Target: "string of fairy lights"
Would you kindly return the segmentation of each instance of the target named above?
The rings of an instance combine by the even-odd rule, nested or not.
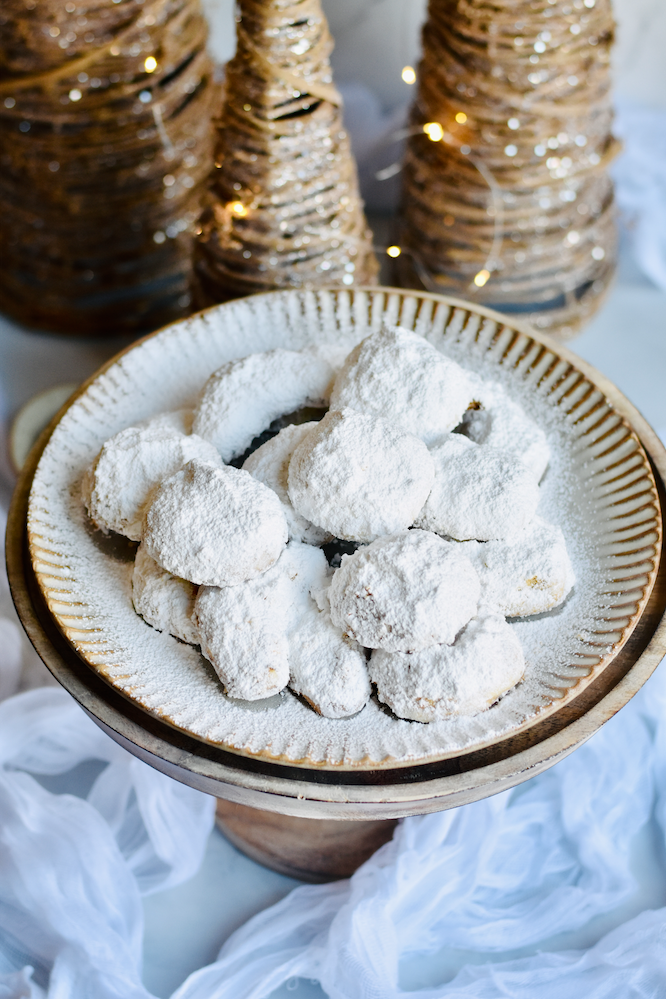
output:
[[[220,117],[215,169],[210,184],[210,204],[203,216],[195,253],[196,297],[199,306],[259,291],[303,285],[373,283],[378,270],[358,190],[356,168],[342,120],[342,99],[333,84],[329,57],[333,43],[318,0],[285,0],[280,5],[262,0],[242,0],[237,13],[237,53],[227,66],[225,103]]]
[[[470,295],[505,310],[531,308],[536,326],[570,332],[608,286],[615,259],[612,190],[606,168],[618,148],[610,133],[609,52],[613,27],[609,0],[430,0],[421,66],[403,64],[399,78],[416,92],[407,126],[389,137],[387,144],[406,139],[405,159],[376,173],[383,180],[403,170],[399,236],[382,250],[392,260],[399,284]],[[195,0],[47,0],[38,17],[36,0],[7,0],[3,9],[6,64],[0,75],[0,138],[6,133],[0,200],[6,223],[0,246],[8,263],[0,279],[0,305],[23,320],[56,315],[85,292],[109,295],[121,274],[107,251],[119,241],[127,258],[135,252],[148,282],[158,277],[155,252],[196,231],[198,197],[210,163],[211,74],[204,49],[205,27]],[[245,59],[229,63],[227,82],[246,94],[240,103],[227,102],[208,214],[199,225],[199,270],[215,288],[229,281],[248,290],[326,278],[353,285],[374,268],[328,56],[328,34],[319,30],[320,7],[299,21],[306,0],[278,5],[280,18],[293,6],[283,43],[277,103],[269,93],[276,66],[236,18]],[[182,254],[170,262],[178,308],[186,308]],[[52,295],[37,296],[20,282],[27,272]],[[244,0],[243,11],[270,9],[259,0]],[[307,151],[310,173],[301,178]],[[85,177],[100,183],[94,192]]]
[[[606,169],[619,148],[611,133],[609,52],[614,30],[609,0],[533,0],[499,6],[489,0],[442,0],[430,4],[428,22],[423,35],[424,53],[419,69],[404,64],[400,75],[405,85],[418,87],[407,127],[390,139],[407,138],[404,162],[379,172],[379,180],[403,170],[400,237],[384,250],[394,261],[400,285],[420,284],[433,291],[472,296],[503,311],[521,311],[534,326],[568,336],[593,312],[610,284],[616,257],[612,186]]]
[[[397,133],[393,133],[390,138],[394,141],[418,134],[422,131],[433,142],[454,141],[449,133],[445,132],[444,128],[440,122],[426,122],[421,127],[404,129]],[[477,288],[483,287],[490,277],[490,272],[485,265],[474,275],[472,283]],[[417,83],[417,73],[413,66],[407,65],[402,68],[401,77],[406,84],[411,85]],[[380,180],[387,179],[402,169],[402,164],[396,163],[385,169],[377,172],[376,177]],[[390,258],[396,259],[402,254],[402,248],[397,244],[392,244],[386,247],[381,248]],[[500,218],[496,215],[495,228],[495,237],[493,241],[493,248],[488,257],[489,262],[493,259],[496,249],[497,240],[501,238],[500,231]],[[490,189],[495,193],[497,185],[489,171],[484,170],[482,163],[474,162],[482,175],[486,175]],[[464,124],[468,121],[465,112],[459,111],[453,116],[457,124]]]

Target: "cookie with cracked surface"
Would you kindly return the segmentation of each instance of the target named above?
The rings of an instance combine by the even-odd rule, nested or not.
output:
[[[415,521],[416,526],[462,541],[467,540],[489,541],[511,537],[523,531],[535,516],[540,494],[537,478],[523,462],[513,455],[489,446],[478,445],[460,434],[449,434],[430,450],[435,466],[435,479],[431,493]]]
[[[525,665],[522,647],[512,628],[499,615],[483,615],[473,619],[452,645],[439,645],[414,653],[391,653],[384,650],[373,651],[369,666],[370,675],[377,688],[379,699],[388,705],[398,717],[421,722],[431,722],[459,715],[470,716],[485,710],[520,681],[524,675]]]
[[[467,409],[462,420],[462,432],[475,443],[495,447],[514,455],[526,464],[539,480],[543,477],[550,459],[550,448],[544,431],[530,419],[520,405],[508,397],[504,389],[496,383],[477,381],[474,389],[475,408]]]
[[[463,542],[461,546],[476,568],[481,584],[481,604],[487,609],[506,616],[526,616],[546,612],[562,603],[575,584],[575,576],[561,529],[536,516],[525,530],[508,540],[481,543],[474,541]]]
[[[442,434],[457,426],[473,397],[469,376],[461,367],[438,351],[420,335],[400,327],[385,326],[382,330],[367,337],[351,352],[335,380],[331,396],[331,408],[340,410],[346,407],[381,417],[400,426],[429,444]]]
[[[364,647],[407,652],[420,650],[444,643],[451,644],[458,633],[477,612],[480,590],[479,578],[470,561],[457,545],[445,541],[433,533],[421,530],[410,530],[379,539],[350,556],[343,556],[342,566],[335,573],[327,593],[333,623]]]

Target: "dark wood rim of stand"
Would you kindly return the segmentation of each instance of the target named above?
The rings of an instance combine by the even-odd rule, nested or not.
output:
[[[8,516],[6,555],[10,585],[17,612],[35,648],[51,672],[105,731],[133,754],[180,781],[235,803],[300,817],[358,820],[385,819],[439,810],[475,800],[508,788],[545,770],[586,740],[637,692],[666,653],[666,560],[660,560],[655,587],[639,622],[627,643],[593,685],[540,725],[481,750],[426,764],[371,771],[328,771],[289,766],[241,756],[203,742],[160,721],[120,694],[81,660],[58,629],[39,591],[27,552],[26,521],[29,490],[41,453],[71,399],[39,438],[19,479]],[[611,382],[569,351],[545,337],[529,333],[572,363],[594,382],[635,429],[651,460],[663,510],[665,509],[666,451],[650,426]],[[505,323],[507,319],[489,310],[478,310]]]

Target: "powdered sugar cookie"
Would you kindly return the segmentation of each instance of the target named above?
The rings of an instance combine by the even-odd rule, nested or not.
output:
[[[328,361],[314,352],[306,350],[299,352],[278,348],[267,352],[254,354],[227,363],[217,370],[206,382],[194,416],[193,431],[215,445],[225,462],[243,453],[255,437],[281,415],[294,412],[305,406],[327,406],[334,371]]]
[[[381,331],[368,336],[352,351],[335,380],[331,396],[331,408],[339,410],[348,407],[381,417],[400,426],[429,444],[442,434],[457,426],[472,398],[471,384],[467,373],[454,362],[444,356],[420,335],[399,327],[384,327]]]
[[[326,360],[331,366],[335,376],[342,369],[350,353],[357,345],[357,338],[351,338],[347,337],[334,340],[330,342],[310,345],[306,350]]]
[[[380,539],[350,556],[345,556],[328,589],[332,621],[342,630],[365,647],[405,652],[425,649],[437,644],[453,642],[457,634],[477,612],[480,584],[476,571],[459,547],[427,531],[411,530]]]
[[[149,624],[158,631],[165,631],[186,642],[195,645],[199,644],[198,632],[192,619],[197,587],[188,581],[173,575],[160,567],[146,552],[144,546],[140,545],[137,551],[132,576],[132,602],[137,613]]]
[[[416,526],[459,540],[494,540],[514,536],[524,529],[535,515],[539,499],[539,488],[537,479],[527,466],[514,456],[495,448],[477,445],[460,434],[450,434],[430,450],[436,469],[433,488],[422,510],[415,521]]]
[[[143,422],[137,425],[141,427],[149,426],[153,428],[161,427],[173,429],[185,435],[190,435],[192,432],[192,427],[194,416],[194,410],[189,408],[183,408],[176,410],[162,413]]]
[[[311,523],[295,511],[288,494],[288,473],[290,460],[295,448],[313,428],[317,426],[316,421],[299,425],[289,425],[251,454],[242,465],[244,469],[275,492],[281,503],[287,520],[290,539],[315,545],[320,545],[332,540],[332,535]]]
[[[374,650],[369,665],[371,679],[376,684],[379,699],[388,705],[398,717],[423,722],[429,722],[458,715],[474,715],[486,709],[522,679],[525,667],[522,648],[513,630],[501,616],[484,615],[473,619],[453,644],[437,646],[410,654]]]
[[[82,497],[91,519],[97,527],[106,532],[112,530],[133,540],[140,540],[143,517],[154,492],[159,483],[174,473],[189,461],[196,458],[216,465],[221,464],[217,451],[210,443],[195,435],[187,435],[180,430],[187,425],[187,410],[163,414],[139,426],[126,428],[107,440],[82,480]]]
[[[365,654],[354,641],[345,636],[332,622],[329,614],[318,609],[311,599],[307,610],[289,636],[290,688],[305,698],[317,713],[329,718],[343,718],[358,713],[368,701],[371,690]]]
[[[160,566],[173,574],[198,584],[228,586],[254,578],[267,570],[277,561],[287,542],[287,524],[278,496],[246,472],[229,466],[218,467],[195,459],[161,484],[146,514],[143,540],[146,551]]]
[[[479,379],[475,384],[474,397],[480,408],[468,409],[463,418],[464,433],[476,443],[496,447],[516,456],[530,468],[539,481],[542,477],[550,461],[550,449],[544,432],[527,416],[522,407],[508,397],[501,385],[483,382]]]
[[[539,517],[535,517],[525,530],[509,540],[480,543],[473,541],[464,542],[461,546],[476,568],[481,582],[481,603],[487,610],[507,616],[526,616],[545,612],[562,603],[575,583],[575,577],[562,532],[559,527],[547,523]]]
[[[322,550],[293,542],[284,551],[278,562],[265,573],[241,585],[218,587],[202,587],[196,599],[194,619],[199,630],[202,651],[215,668],[229,696],[249,700],[266,698],[282,690],[289,681],[289,633],[308,609],[310,586],[321,586],[329,568]]]
[[[339,538],[355,541],[367,542],[410,526],[426,500],[434,479],[434,464],[422,440],[383,419],[349,409],[339,412],[331,410],[294,450],[289,467],[288,493],[295,510],[303,517]]]

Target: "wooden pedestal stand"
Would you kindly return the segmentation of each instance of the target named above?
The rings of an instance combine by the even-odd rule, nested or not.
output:
[[[179,781],[220,798],[217,819],[228,838],[246,854],[280,872],[316,882],[347,876],[393,833],[396,818],[442,810],[475,801],[511,787],[541,773],[586,741],[640,689],[666,653],[666,559],[661,559],[654,588],[639,621],[628,641],[594,681],[564,707],[527,730],[456,757],[376,771],[337,771],[277,764],[233,753],[196,738],[156,718],[113,688],[79,658],[58,628],[38,588],[27,551],[26,528],[28,497],[37,464],[58,416],[35,445],[20,476],[9,513],[6,546],[9,581],[17,611],[33,645],[52,673],[105,732],[132,754]],[[550,342],[548,346],[587,375],[636,431],[653,465],[662,508],[665,502],[666,450],[648,424],[613,385],[578,358]]]
[[[324,882],[348,877],[380,847],[391,839],[397,820],[379,820],[360,822],[339,820],[298,818],[260,810],[219,798],[216,811],[217,824],[229,841],[245,854],[263,865],[288,876],[310,882]]]

